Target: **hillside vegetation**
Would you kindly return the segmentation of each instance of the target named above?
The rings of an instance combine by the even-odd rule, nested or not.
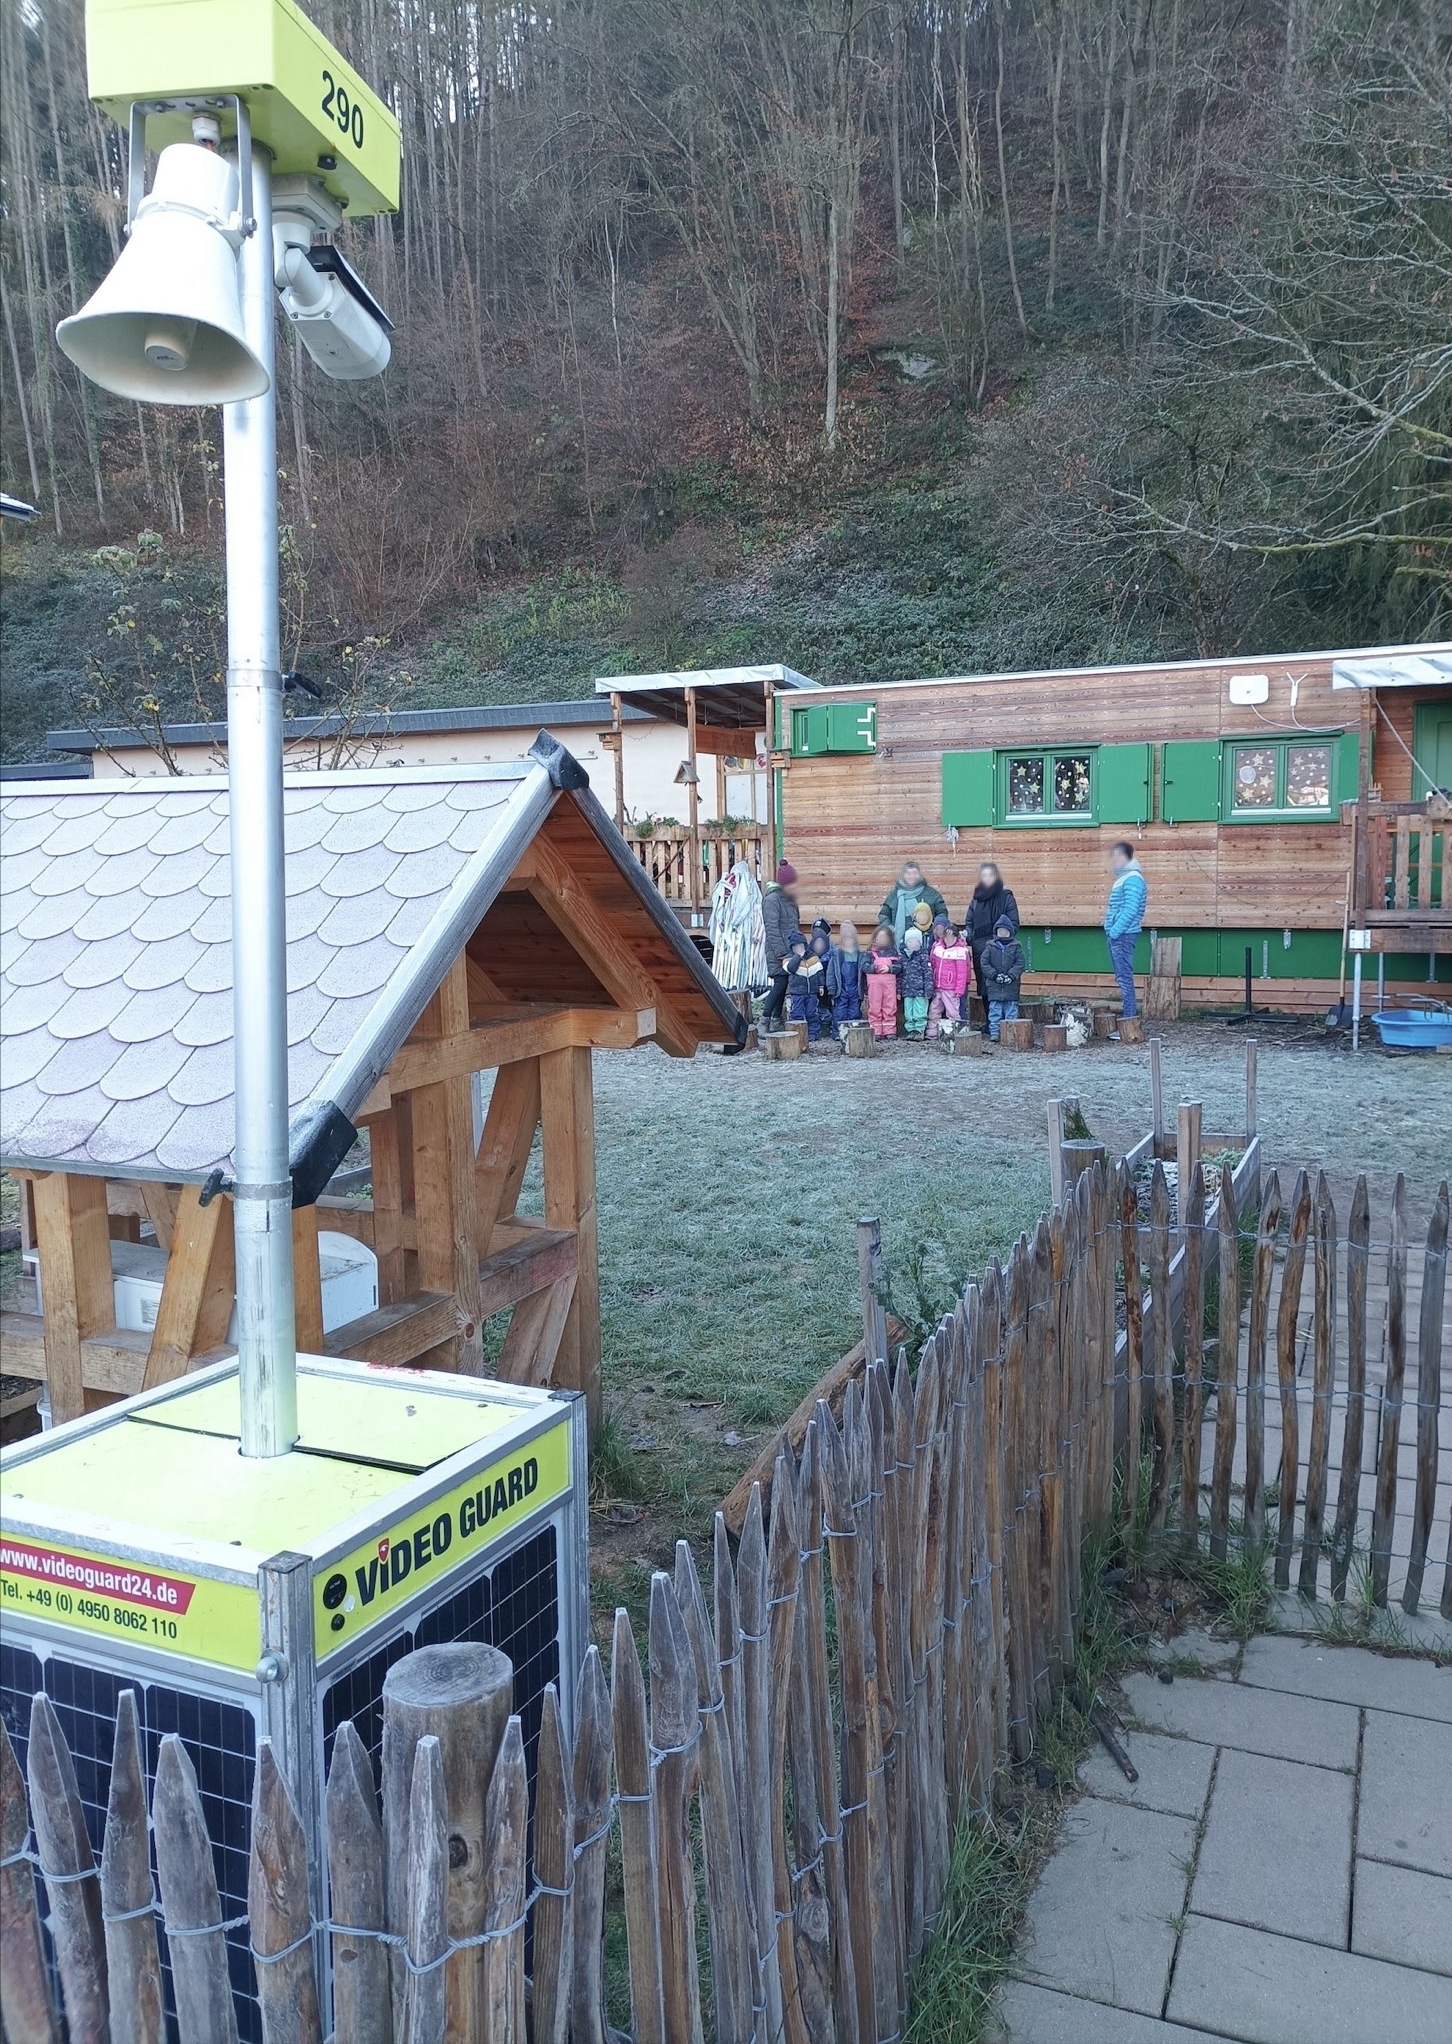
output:
[[[375,384],[330,386],[282,340],[279,377],[287,655],[343,710],[583,695],[596,674],[708,662],[781,659],[824,681],[1447,636],[1452,582],[1452,20],[1433,0],[761,0],[484,0],[424,10],[405,0],[315,0],[310,10],[392,102],[404,127],[405,195],[398,218],[348,226],[347,249],[398,322],[392,368]],[[124,218],[122,138],[84,102],[81,0],[3,10],[3,480],[42,507],[36,526],[5,531],[3,750],[23,759],[55,724],[158,726],[166,717],[215,715],[221,699],[220,436],[216,413],[132,408],[84,386],[51,337],[114,260]]]

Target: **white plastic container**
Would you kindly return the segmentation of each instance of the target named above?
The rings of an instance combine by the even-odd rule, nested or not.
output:
[[[365,1244],[339,1232],[323,1230],[318,1234],[324,1329],[325,1333],[376,1309],[378,1302],[377,1261],[373,1251]],[[159,1245],[112,1240],[111,1249],[117,1329],[150,1333],[158,1317],[168,1254]],[[44,1311],[37,1251],[24,1251],[21,1265],[36,1285],[37,1311]],[[235,1311],[226,1338],[235,1339]]]

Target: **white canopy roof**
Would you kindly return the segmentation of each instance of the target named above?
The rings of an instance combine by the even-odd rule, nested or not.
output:
[[[1415,652],[1375,653],[1341,657],[1333,661],[1333,689],[1378,689],[1396,687],[1452,687],[1452,643],[1431,645]]]

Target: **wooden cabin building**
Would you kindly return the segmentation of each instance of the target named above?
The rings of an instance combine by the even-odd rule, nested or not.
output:
[[[300,1351],[485,1374],[582,1392],[599,1417],[600,1359],[592,1053],[652,1042],[688,1058],[702,1042],[740,1043],[746,1027],[562,746],[542,733],[527,759],[510,764],[289,774],[285,788],[290,1118],[297,1341]],[[235,1291],[229,1186],[234,1125],[228,797],[224,778],[8,783],[0,794],[0,1163],[22,1180],[25,1240],[35,1248],[34,1308],[0,1316],[0,1371],[46,1385],[54,1420],[168,1381],[226,1352]],[[322,1236],[366,1245],[377,1301],[330,1325]],[[364,1195],[328,1190],[362,1130],[370,1142]],[[536,1132],[543,1162],[541,1211],[519,1211]]]
[[[1221,1005],[1242,999],[1247,956],[1258,1003],[1311,1010],[1336,996],[1348,928],[1358,932],[1394,992],[1433,988],[1445,999],[1452,981],[1452,826],[1452,646],[1344,653],[823,687],[808,699],[777,698],[772,742],[778,828],[783,854],[798,868],[802,910],[869,927],[905,858],[914,857],[960,918],[982,860],[996,861],[1020,904],[1034,993],[1099,995],[1114,990],[1100,927],[1113,840],[1134,841],[1149,883],[1149,917],[1136,966],[1148,970],[1152,934],[1178,938],[1186,1004]]]

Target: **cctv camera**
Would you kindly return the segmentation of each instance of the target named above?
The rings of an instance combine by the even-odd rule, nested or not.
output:
[[[282,306],[312,358],[325,373],[336,380],[357,380],[380,374],[390,362],[389,324],[376,307],[371,308],[354,274],[333,248],[305,250],[294,245],[286,248],[275,272]]]
[[[313,233],[335,227],[341,216],[331,198],[312,180],[278,179],[274,194],[274,246],[275,280],[283,309],[308,351],[323,372],[336,380],[357,380],[380,374],[390,362],[390,321],[337,248],[330,244],[313,247]]]

